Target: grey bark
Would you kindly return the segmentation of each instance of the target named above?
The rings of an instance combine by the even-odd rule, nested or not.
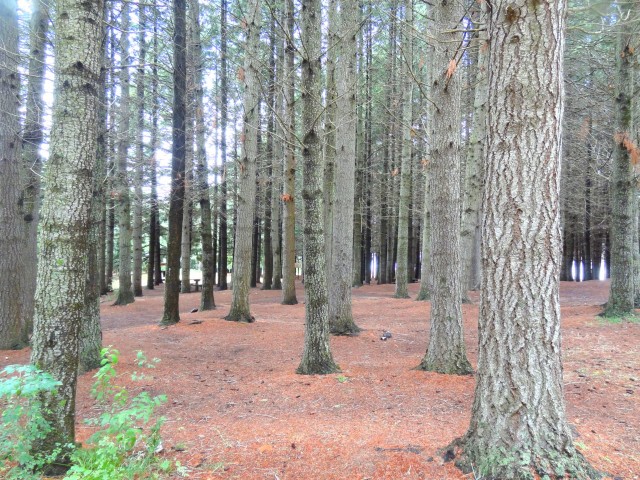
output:
[[[227,158],[227,143],[226,139],[228,114],[227,99],[228,94],[227,59],[227,0],[221,0],[220,31],[220,128],[221,132],[220,149],[220,153],[222,161],[222,177],[220,183],[220,202],[219,213],[220,223],[219,227],[220,231],[219,235],[220,247],[218,275],[218,285],[221,290],[227,290],[228,258],[228,240],[227,233],[228,229],[227,208],[227,191],[228,181]]]
[[[248,5],[245,18],[247,35],[243,73],[244,77],[244,104],[242,157],[238,165],[239,189],[237,200],[237,218],[234,253],[232,302],[229,314],[224,318],[231,321],[252,322],[256,319],[251,315],[249,298],[251,274],[251,261],[253,245],[253,233],[256,193],[256,165],[258,153],[259,111],[259,92],[260,94],[258,48],[261,24],[261,13],[260,0],[251,0]]]
[[[21,188],[21,130],[19,113],[20,101],[20,78],[18,68],[19,62],[17,5],[14,0],[0,2],[0,81],[0,229],[0,268],[3,272],[0,276],[0,349],[11,349],[22,348],[26,343],[26,338],[23,320],[22,283],[22,264],[24,251],[24,223],[21,210],[23,199]]]
[[[99,81],[102,64],[103,8],[102,1],[96,0],[88,10],[83,0],[59,0],[56,4],[54,23],[56,41],[54,47],[55,73],[53,116],[50,144],[50,153],[44,180],[44,200],[42,204],[39,238],[41,249],[38,268],[34,330],[31,362],[49,373],[62,383],[56,392],[42,395],[43,412],[51,427],[45,438],[34,447],[40,454],[53,453],[59,444],[62,448],[56,458],[45,470],[46,474],[60,473],[68,467],[69,446],[75,442],[75,400],[78,366],[78,347],[80,327],[83,320],[91,212],[90,213],[99,126]]]
[[[294,63],[295,57],[294,32],[294,5],[293,0],[285,0],[286,31],[285,36],[284,93],[284,104],[285,150],[284,181],[282,201],[283,209],[283,245],[282,266],[283,272],[282,305],[294,305],[298,303],[295,287],[295,218],[296,209],[295,178],[296,169],[295,144],[296,140],[295,129],[295,67]]]
[[[138,8],[138,18],[139,30],[138,34],[139,62],[136,75],[137,122],[136,129],[136,162],[134,172],[134,195],[133,228],[132,232],[133,242],[133,288],[134,296],[139,297],[143,296],[142,287],[142,256],[143,190],[145,155],[144,135],[145,123],[145,78],[146,46],[146,8],[144,3],[139,3]]]
[[[633,97],[632,66],[635,60],[635,53],[632,41],[632,26],[626,22],[622,22],[617,54],[618,68],[616,99],[616,132],[614,137],[615,147],[611,185],[611,256],[610,273],[611,279],[609,297],[603,316],[618,317],[633,314],[635,290],[634,281],[634,207],[635,183],[631,153],[633,149],[632,116],[631,100]]]
[[[37,230],[40,206],[42,159],[39,152],[43,139],[43,127],[42,120],[44,105],[42,98],[44,83],[46,36],[49,29],[49,13],[48,4],[39,0],[33,0],[30,27],[29,54],[29,73],[27,82],[26,113],[22,147],[24,168],[25,168],[23,210],[25,229],[24,258],[22,268],[22,293],[24,330],[23,337],[25,341],[32,331],[35,305],[34,301],[37,271]]]
[[[413,0],[404,0],[404,23],[402,27],[402,115],[400,123],[401,133],[400,137],[401,145],[400,186],[397,239],[397,264],[395,298],[409,298],[408,288],[409,274],[408,268],[409,262],[409,213],[411,197],[411,193],[412,126],[413,78],[412,80],[413,44]]]
[[[432,9],[436,39],[433,55],[430,91],[433,102],[430,128],[431,152],[429,164],[429,180],[430,210],[432,303],[429,342],[427,351],[420,365],[420,369],[450,374],[468,374],[473,371],[467,358],[463,335],[461,299],[460,220],[460,128],[461,72],[457,70],[457,64],[461,59],[462,52],[457,48],[461,40],[462,4],[438,0]]]
[[[559,290],[560,249],[561,245],[559,203],[563,99],[564,0],[545,0],[535,4],[524,0],[519,0],[507,5],[494,5],[489,25],[491,52],[489,71],[488,130],[485,164],[487,181],[483,199],[482,287],[479,323],[479,355],[475,396],[469,430],[459,443],[463,449],[460,465],[468,467],[474,465],[478,474],[491,478],[529,479],[535,474],[552,478],[592,479],[600,478],[574,447],[563,400]]]
[[[332,225],[328,241],[333,243],[327,261],[331,261],[329,271],[331,279],[329,293],[329,320],[331,333],[339,335],[353,335],[361,330],[354,322],[352,310],[351,291],[353,276],[353,254],[354,206],[357,114],[356,107],[356,62],[359,7],[357,0],[340,0],[340,12],[335,49],[335,79],[336,105],[335,110],[334,161],[335,177],[332,182],[325,182],[325,187],[335,188],[335,195],[328,195],[332,198],[333,210],[328,218]],[[331,145],[326,146],[331,152]]]
[[[303,0],[301,16],[302,28],[301,36],[303,45],[302,74],[301,84],[303,103],[303,181],[304,225],[303,229],[304,241],[305,319],[305,337],[303,355],[296,373],[303,374],[325,374],[339,371],[331,354],[329,337],[328,298],[323,227],[324,221],[322,200],[323,172],[318,120],[322,109],[321,86],[321,0]]]
[[[128,175],[128,151],[130,143],[130,96],[129,92],[130,84],[129,64],[130,60],[129,52],[130,48],[129,36],[130,20],[130,8],[129,3],[125,2],[122,7],[120,28],[121,32],[120,41],[120,52],[121,58],[119,79],[120,83],[120,102],[118,116],[118,128],[116,174],[115,182],[117,191],[116,206],[116,214],[119,230],[119,262],[118,275],[119,283],[118,294],[114,305],[125,305],[134,302],[134,294],[132,289],[131,272],[131,242],[132,238],[131,219],[131,202]]]

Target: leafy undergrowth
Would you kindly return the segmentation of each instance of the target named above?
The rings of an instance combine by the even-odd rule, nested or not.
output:
[[[186,468],[158,455],[162,449],[160,430],[166,419],[156,414],[157,409],[168,400],[165,395],[152,396],[144,391],[132,397],[128,388],[116,384],[119,353],[116,349],[107,348],[102,351],[101,368],[97,371],[91,393],[99,408],[100,415],[84,420],[94,431],[82,448],[73,447],[71,458],[72,465],[65,476],[64,480],[147,479],[154,479],[173,471],[179,474],[186,474]],[[50,375],[31,365],[12,365],[4,368],[0,374],[0,398],[3,408],[0,424],[0,476],[9,480],[27,480],[41,478],[40,472],[45,465],[54,461],[60,449],[46,455],[34,448],[38,441],[44,438],[51,428],[46,419],[46,413],[38,397],[43,393],[54,394],[60,384]],[[142,352],[137,353],[137,366],[144,368],[154,368],[158,360],[148,361]],[[133,381],[145,380],[146,376],[135,371],[131,376]]]

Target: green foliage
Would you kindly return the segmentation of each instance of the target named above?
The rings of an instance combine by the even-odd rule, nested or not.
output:
[[[0,477],[9,480],[13,479],[26,480],[40,477],[32,472],[40,470],[44,465],[53,461],[59,453],[60,448],[48,455],[39,452],[32,447],[50,431],[50,427],[45,417],[39,396],[43,393],[54,393],[60,384],[49,374],[41,371],[30,365],[12,365],[4,368],[0,374],[0,409],[2,413],[0,417]]]
[[[91,390],[92,395],[101,407],[100,415],[85,422],[97,429],[87,442],[86,448],[73,450],[71,458],[73,465],[64,480],[145,479],[159,478],[163,472],[175,471],[179,476],[187,476],[187,468],[177,463],[161,459],[155,454],[161,449],[160,429],[166,419],[156,416],[156,409],[166,401],[166,395],[152,396],[144,391],[132,397],[127,389],[115,384],[120,353],[110,347],[102,350],[101,369],[93,376],[96,380]],[[49,374],[28,365],[15,365],[4,368],[0,375],[0,478],[11,480],[36,480],[44,466],[54,461],[61,449],[48,455],[40,454],[34,447],[51,429],[39,398],[42,393],[54,394],[60,383]],[[137,353],[138,366],[153,369],[159,360],[148,361],[142,352]],[[136,372],[132,376],[133,380],[145,377]]]
[[[339,383],[345,383],[350,379],[347,376],[343,375],[338,375],[336,378]]]
[[[170,471],[174,465],[168,460],[161,460],[155,454],[160,445],[160,428],[166,419],[154,415],[157,408],[167,401],[165,395],[151,397],[147,392],[143,392],[132,398],[126,388],[113,384],[117,376],[116,367],[119,361],[119,351],[109,348],[102,350],[103,359],[99,371],[95,374],[96,381],[92,389],[92,395],[103,407],[103,412],[96,418],[90,419],[86,422],[99,428],[88,440],[88,448],[76,450],[72,456],[73,466],[69,471],[66,480],[99,480],[108,478],[127,479],[158,478],[160,473]],[[143,354],[138,352],[138,366],[150,366]],[[135,377],[141,378],[136,372]]]

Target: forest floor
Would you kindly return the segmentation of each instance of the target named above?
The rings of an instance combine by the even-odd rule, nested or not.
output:
[[[168,418],[162,432],[166,456],[187,465],[192,479],[468,479],[451,463],[443,463],[440,450],[468,429],[475,378],[442,375],[415,370],[426,349],[429,331],[429,303],[392,299],[394,285],[360,287],[353,290],[354,317],[363,330],[360,336],[331,338],[333,355],[343,372],[325,376],[301,376],[295,374],[303,348],[304,325],[303,291],[299,286],[297,306],[281,306],[279,291],[251,290],[251,301],[255,324],[239,324],[222,320],[229,310],[231,291],[215,292],[216,311],[187,313],[199,305],[199,293],[181,294],[182,323],[165,329],[157,325],[162,313],[162,286],[125,307],[113,307],[111,299],[102,299],[104,345],[112,345],[122,352],[119,381],[133,392],[166,393],[169,399],[159,412]],[[595,467],[617,479],[640,479],[640,323],[610,323],[596,317],[608,295],[608,282],[561,283],[565,397],[576,444]],[[89,394],[93,371],[80,377],[78,399],[78,433],[81,440],[90,433],[80,420],[95,415],[94,404]],[[472,365],[476,366],[478,295],[471,293],[474,303],[463,306],[467,349]],[[136,369],[137,350],[162,360],[141,382],[133,382],[128,375]],[[0,365],[28,362],[28,350],[0,353]],[[393,335],[385,342],[379,338],[385,329]],[[414,299],[419,285],[412,284],[409,289]]]

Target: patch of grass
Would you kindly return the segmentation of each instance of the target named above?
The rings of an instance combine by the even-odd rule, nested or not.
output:
[[[339,383],[344,383],[348,382],[349,378],[347,376],[343,375],[338,375],[336,378]]]

